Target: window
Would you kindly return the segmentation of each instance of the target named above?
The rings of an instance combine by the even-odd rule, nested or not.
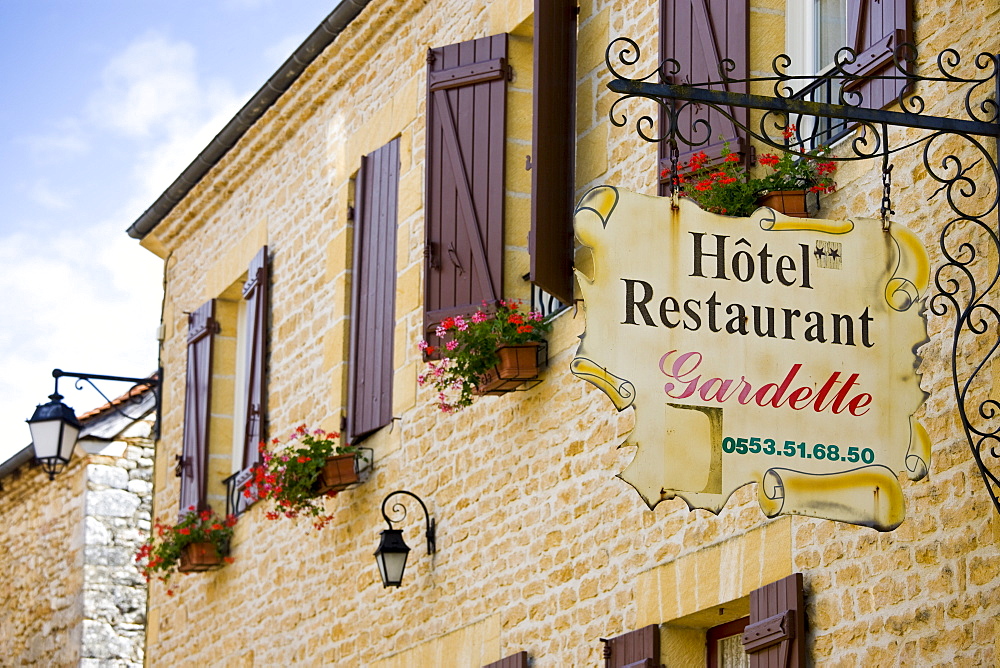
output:
[[[347,436],[349,442],[354,442],[390,423],[392,416],[393,356],[395,321],[396,262],[398,181],[400,168],[398,137],[364,158],[355,182],[356,204],[355,211],[348,391]]]
[[[660,0],[660,61],[671,57],[680,64],[681,70],[670,78],[669,83],[701,84],[720,81],[719,64],[724,58],[734,61],[735,69],[726,75],[732,79],[746,79],[749,75],[749,0]],[[724,146],[728,143],[730,152],[746,154],[749,149],[744,131],[725,115],[704,105],[682,103],[682,108],[677,119],[679,135],[698,144],[693,146],[678,143],[680,162],[686,161],[695,153],[703,151],[712,159],[720,157]],[[670,166],[669,146],[667,142],[659,142],[659,173]],[[747,108],[728,108],[729,113],[740,123],[747,125],[749,116]],[[745,84],[717,85],[710,88],[741,93],[748,92]],[[660,195],[666,195],[669,179],[660,177]],[[710,132],[698,120],[709,121]],[[665,117],[661,115],[661,127],[665,127]]]
[[[248,478],[250,469],[258,460],[258,445],[264,436],[266,372],[267,319],[269,311],[268,252],[266,245],[256,253],[244,277],[216,298],[210,300],[188,315],[188,344],[184,432],[181,457],[178,471],[181,478],[180,509],[182,516],[191,506],[200,511],[214,503],[238,514],[244,510],[248,502],[243,496],[230,494],[228,503],[222,475],[210,476],[209,469],[228,466],[238,486]],[[213,397],[213,387],[233,389]]]
[[[858,54],[854,64],[844,64],[844,71],[853,75],[882,78],[849,82],[842,87],[821,81],[812,85],[798,84],[797,96],[817,102],[840,103],[842,97],[850,105],[879,109],[893,104],[906,89],[906,82],[893,57],[899,57],[901,70],[910,71],[913,63],[905,59],[912,54],[905,50],[895,51],[903,44],[912,40],[911,25],[911,0],[812,0],[808,2],[788,2],[786,10],[786,50],[793,62],[787,73],[799,76],[811,76],[824,73],[833,67],[838,50],[846,46]],[[807,119],[798,130],[805,136],[816,135],[812,143],[816,145],[831,143],[848,132],[847,122],[835,119],[819,119],[815,129],[808,125],[814,119]]]
[[[743,648],[742,635],[749,621],[749,617],[745,617],[710,628],[706,634],[706,640],[708,661],[707,662],[708,668],[749,668],[750,664],[749,657]]]
[[[425,339],[432,340],[436,324],[447,317],[472,311],[484,301],[494,303],[503,293],[502,278],[506,102],[506,92],[509,69],[507,58],[507,34],[501,34],[433,49],[428,52],[427,101],[425,288]]]

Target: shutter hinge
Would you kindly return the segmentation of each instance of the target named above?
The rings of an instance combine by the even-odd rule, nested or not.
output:
[[[174,471],[175,477],[182,477],[183,473],[184,460],[183,456],[179,455],[175,455],[175,464]]]
[[[353,205],[349,205],[347,211],[347,219],[350,221],[355,221],[355,208]]]
[[[433,269],[438,269],[440,266],[437,256],[434,242],[428,242],[424,244],[423,255],[426,260],[429,267]]]
[[[512,82],[514,81],[515,73],[513,67],[507,63],[506,67],[507,75],[507,81]]]

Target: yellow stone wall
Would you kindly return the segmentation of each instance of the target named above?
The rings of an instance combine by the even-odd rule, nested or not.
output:
[[[920,415],[934,445],[929,481],[903,480],[908,519],[893,533],[801,517],[766,520],[750,487],[739,490],[718,517],[669,500],[650,512],[628,485],[615,478],[634,454],[617,446],[633,423],[630,411],[618,415],[603,395],[570,375],[568,365],[583,327],[583,315],[570,310],[555,320],[545,381],[531,391],[483,399],[456,417],[437,414],[430,391],[417,386],[422,315],[424,134],[426,49],[508,31],[514,78],[509,87],[505,280],[508,297],[525,297],[530,176],[523,168],[530,146],[532,3],[525,0],[483,3],[460,0],[374,0],[236,146],[143,242],[167,264],[162,438],[157,451],[154,514],[163,520],[175,517],[179,486],[171,471],[182,442],[186,313],[228,290],[265,242],[273,253],[268,393],[270,436],[283,435],[300,423],[336,430],[345,407],[352,237],[347,213],[361,156],[400,137],[394,424],[369,438],[376,465],[371,480],[326,502],[337,520],[320,533],[303,524],[265,521],[262,508],[252,508],[237,524],[232,565],[215,572],[177,577],[173,598],[154,582],[150,597],[147,661],[152,666],[275,666],[279,665],[476,666],[525,649],[539,666],[601,666],[601,638],[661,622],[666,665],[682,665],[696,653],[706,627],[744,614],[749,590],[795,571],[805,573],[810,651],[817,665],[997,665],[1000,516],[991,507],[958,421],[948,364],[952,318],[929,316],[930,342],[922,348],[922,386],[931,394]],[[615,96],[605,88],[604,48],[613,37],[631,35],[642,47],[646,73],[656,65],[657,2],[582,1],[579,15],[577,193],[604,182],[652,194],[656,181],[656,148],[636,136],[633,121],[618,129],[607,120]],[[916,0],[915,30],[922,54],[953,46],[967,54],[1000,51],[996,29],[1000,11],[987,2]],[[426,555],[418,507],[403,526],[412,550],[401,589],[382,589],[372,556],[383,524],[378,504],[397,488],[420,494],[439,522],[437,555]],[[926,175],[917,150],[895,157],[893,198],[898,220],[916,230],[939,264],[938,231],[949,215],[941,199],[925,200],[940,185]],[[839,169],[840,192],[824,200],[824,216],[874,215],[881,198],[878,164],[856,163]],[[783,41],[783,2],[751,0],[752,71],[764,71]],[[958,113],[960,100],[954,93],[927,87],[927,113]],[[224,426],[217,428],[212,452],[230,452]],[[994,371],[989,367],[977,392],[989,392]],[[986,184],[983,201],[996,196]]]
[[[5,665],[44,665],[61,666],[76,665],[80,658],[81,623],[83,618],[84,498],[86,461],[78,457],[52,482],[40,467],[25,465],[4,479],[0,497],[0,580],[0,655]]]

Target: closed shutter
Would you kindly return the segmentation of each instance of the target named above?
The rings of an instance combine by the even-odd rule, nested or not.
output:
[[[399,166],[399,140],[395,139],[364,158],[356,182],[356,203],[354,237],[354,263],[352,277],[352,309],[351,313],[347,437],[352,442],[388,424],[392,419],[393,356],[395,321],[397,208]]]
[[[564,303],[571,303],[573,298],[573,242],[572,217],[574,209],[575,109],[576,77],[576,0],[534,0],[534,41],[532,159],[531,231],[529,237],[530,281]]]
[[[211,391],[213,335],[217,330],[215,315],[215,300],[210,300],[188,315],[187,362],[183,440],[180,470],[180,516],[185,515],[192,506],[199,511],[206,507],[206,483]]]
[[[657,668],[661,667],[660,658],[660,634],[658,625],[654,624],[607,640],[603,639],[604,649],[605,668]]]
[[[845,99],[850,104],[879,110],[895,102],[906,87],[905,74],[896,68],[893,56],[895,50],[902,44],[912,41],[911,23],[912,9],[912,0],[848,0],[848,43],[858,55],[855,63],[843,68],[850,73],[863,76],[900,77],[900,79],[876,79],[863,83],[855,82],[845,85]],[[899,63],[908,72],[912,67],[912,62]],[[907,56],[907,50],[900,50],[899,57]]]
[[[749,623],[743,633],[743,645],[750,659],[750,668],[802,668],[806,667],[805,636],[805,609],[802,573],[796,573],[751,592],[750,597],[750,616]]]
[[[502,293],[502,273],[506,84],[508,77],[507,36],[502,34],[429,50],[428,54],[426,229],[425,331],[430,339],[436,323],[447,317],[472,311],[484,301],[494,303]]]
[[[527,652],[521,650],[521,652],[504,658],[498,661],[488,664],[482,668],[528,668],[528,657]]]
[[[266,383],[267,329],[269,308],[269,295],[268,248],[264,245],[251,261],[248,271],[248,278],[243,287],[243,297],[247,301],[246,316],[246,326],[247,348],[245,385],[242,389],[246,409],[243,430],[243,469],[248,469],[259,461],[259,444],[264,438],[263,422],[265,413]]]
[[[680,64],[680,73],[671,76],[669,83],[679,84],[684,83],[696,84],[721,80],[718,63],[727,58],[733,60],[737,68],[728,74],[728,78],[745,80],[749,75],[749,0],[660,0],[660,61],[670,57]],[[748,146],[745,132],[722,113],[702,104],[678,102],[683,107],[677,120],[679,136],[698,141],[707,140],[703,145],[691,147],[678,140],[681,163],[696,153],[703,150],[711,160],[720,157],[724,144],[728,142],[730,152],[747,154]],[[668,142],[659,143],[659,173],[670,166]],[[741,123],[747,126],[749,115],[747,108],[728,107],[727,111]],[[728,85],[713,85],[712,89],[740,93],[748,92],[746,82]],[[660,178],[660,194],[665,195],[669,179]],[[699,121],[708,121],[709,130],[703,124],[695,125]]]

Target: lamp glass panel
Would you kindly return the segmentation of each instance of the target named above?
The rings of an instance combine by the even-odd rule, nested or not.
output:
[[[408,554],[408,552],[382,552],[377,555],[377,561],[384,586],[397,586],[401,583]]]
[[[29,427],[36,455],[38,459],[60,456],[62,448],[61,433],[62,421],[57,419],[33,422],[29,422]]]
[[[62,436],[59,448],[59,456],[67,461],[71,459],[79,435],[80,429],[74,425],[67,423],[63,423]]]

